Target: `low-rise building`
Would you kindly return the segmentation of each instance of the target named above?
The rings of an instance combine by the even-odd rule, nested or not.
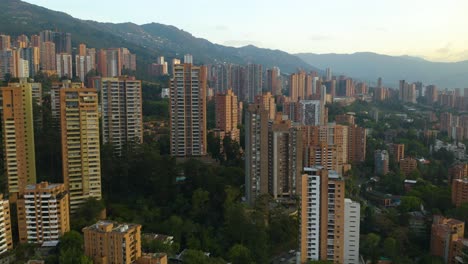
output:
[[[91,258],[95,264],[118,264],[135,263],[141,256],[141,225],[137,224],[121,224],[109,221],[100,221],[91,226],[83,228],[84,238],[84,247],[85,255]]]
[[[443,258],[445,263],[452,264],[456,264],[460,263],[460,255],[463,248],[465,248],[468,243],[468,239],[464,239],[464,233],[465,223],[459,220],[444,217],[439,215],[435,215],[433,221],[431,232],[431,255],[437,256]]]
[[[42,182],[38,184],[27,185],[23,196],[19,199],[17,204],[18,218],[18,223],[20,243],[33,243],[40,244],[46,241],[58,241],[59,237],[70,230],[69,205],[69,200],[68,193],[65,188],[64,184],[50,184],[47,182]]]
[[[465,178],[461,179],[457,179],[453,180],[452,185],[452,203],[456,205],[457,207],[464,203],[468,202],[468,178]]]
[[[168,259],[167,254],[163,253],[142,253],[141,257],[138,259],[136,263],[139,264],[166,264],[168,263]]]
[[[407,176],[417,169],[417,160],[413,158],[409,157],[403,158],[405,159],[400,160],[400,171],[406,176]]]

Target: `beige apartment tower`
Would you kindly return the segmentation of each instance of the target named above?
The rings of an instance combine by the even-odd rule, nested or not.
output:
[[[48,241],[58,241],[59,237],[70,230],[69,203],[69,197],[64,184],[50,184],[46,182],[42,182],[38,184],[28,185],[22,198],[18,200],[18,207],[17,205],[20,243],[35,243],[39,244]]]
[[[122,264],[135,263],[141,256],[141,225],[135,224],[120,224],[108,221],[101,221],[89,227],[83,228],[84,238],[84,247],[85,255],[91,258],[95,264]]]
[[[240,133],[238,128],[238,124],[239,119],[238,114],[239,114],[238,107],[238,97],[233,93],[232,89],[228,89],[224,94],[218,94],[215,96],[216,118],[216,128],[221,130],[225,132],[225,134],[230,136],[232,140],[239,142]]]
[[[171,139],[170,143],[172,156],[181,157],[206,156],[207,152],[206,103],[207,73],[206,66],[196,66],[187,63],[174,65],[174,76],[171,81],[170,90],[170,119]]]
[[[32,87],[30,83],[11,83],[8,87],[1,87],[1,104],[2,130],[6,176],[10,201],[14,202],[23,191],[27,184],[31,184],[36,182],[35,154],[34,143],[33,112],[33,108]]]
[[[117,78],[102,78],[101,83],[101,114],[102,138],[104,144],[112,144],[117,153],[121,154],[124,147],[137,143],[138,144],[143,142],[143,126],[142,105],[141,82],[133,77],[119,77]]]
[[[70,199],[70,212],[73,213],[89,198],[101,199],[101,175],[99,133],[98,100],[98,96],[96,90],[92,88],[72,88],[60,88],[60,109],[62,149],[62,164],[64,184],[69,193]]]
[[[270,120],[274,120],[276,116],[276,105],[274,96],[272,96],[271,92],[266,92],[258,96],[257,94],[255,97],[255,103],[263,105],[264,108],[268,111]]]
[[[320,166],[316,166],[309,168],[304,168],[304,174],[302,177],[302,188],[300,214],[300,263],[303,264],[313,260],[328,260],[338,264],[344,263],[345,233],[344,231],[345,219],[344,211],[345,207],[345,182],[336,172],[328,170]]]

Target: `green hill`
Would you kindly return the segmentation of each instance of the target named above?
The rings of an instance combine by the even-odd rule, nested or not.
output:
[[[100,48],[109,47],[126,47],[136,54],[140,71],[146,70],[145,64],[155,61],[156,56],[162,55],[170,59],[176,57],[181,58],[185,54],[189,53],[193,55],[195,63],[202,64],[221,62],[226,62],[238,64],[253,63],[261,64],[266,68],[277,66],[285,73],[292,72],[300,68],[307,70],[317,70],[297,57],[282,51],[265,49],[249,46],[238,48],[228,47],[211,43],[207,40],[194,37],[189,33],[172,26],[155,23],[140,25],[129,23],[112,24],[78,19],[62,12],[53,11],[42,7],[17,0],[0,0],[1,11],[0,16],[0,33],[16,36],[22,34],[30,35],[48,29],[72,33],[72,43],[75,48],[80,43],[85,43],[90,47]]]

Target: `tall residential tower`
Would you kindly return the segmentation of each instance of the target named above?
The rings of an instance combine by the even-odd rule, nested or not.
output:
[[[70,210],[72,214],[89,198],[101,199],[101,175],[99,133],[98,100],[98,95],[95,89],[91,88],[62,88],[60,91],[60,105],[62,152],[62,164],[64,184],[70,195]]]
[[[170,117],[171,139],[170,143],[171,147],[171,155],[179,157],[204,156],[207,153],[206,140],[207,135],[206,120],[206,97],[207,75],[206,67],[202,66],[195,66],[187,63],[183,64],[174,65],[174,77],[171,81],[170,92]]]
[[[34,141],[33,114],[33,109],[32,86],[30,83],[12,83],[7,87],[1,87],[1,102],[2,132],[7,183],[11,201],[15,201],[22,193],[27,184],[32,184],[36,182],[35,154]]]

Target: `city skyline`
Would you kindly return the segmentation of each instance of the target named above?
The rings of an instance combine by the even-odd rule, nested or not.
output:
[[[67,3],[55,0],[28,0],[27,2],[67,13],[78,18],[117,23],[130,22],[141,24],[154,22],[173,25],[194,35],[222,45],[238,47],[248,45],[253,45],[263,48],[280,49],[290,53],[308,52],[313,53],[339,53],[372,52],[396,56],[403,55],[417,56],[432,61],[444,61],[448,62],[468,60],[468,49],[465,48],[468,41],[468,29],[464,26],[468,20],[463,16],[463,10],[467,10],[468,3],[460,0],[451,0],[450,3],[433,1],[375,1],[365,0],[348,2],[343,1],[311,2],[299,0],[285,5],[275,1],[266,4],[261,0],[249,4],[247,9],[243,8],[245,0],[238,2],[233,7],[226,3],[218,3],[214,5],[208,0],[195,3],[187,1],[183,3],[141,0],[110,6],[108,1],[92,2],[88,0],[74,3]],[[177,15],[177,10],[182,4],[187,11],[183,16]],[[242,17],[248,19],[238,19],[242,10]],[[99,12],[104,8],[110,12]],[[127,9],[136,11],[128,13]]]

